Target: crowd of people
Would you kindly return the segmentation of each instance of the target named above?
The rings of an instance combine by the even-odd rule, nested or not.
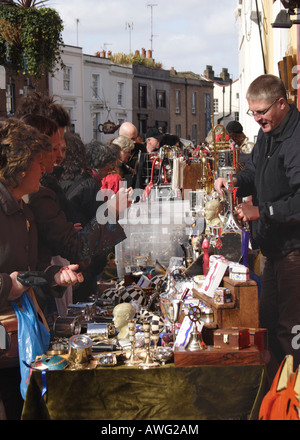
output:
[[[0,322],[6,322],[6,318],[16,317],[11,302],[18,302],[25,291],[30,292],[46,326],[50,331],[57,316],[66,316],[69,304],[87,300],[97,289],[96,281],[112,256],[115,245],[126,238],[123,229],[117,221],[121,211],[129,207],[132,201],[132,189],[140,185],[138,165],[148,153],[159,150],[162,134],[155,128],[148,129],[145,139],[139,135],[136,128],[131,122],[125,122],[120,126],[118,135],[107,144],[94,140],[86,145],[77,134],[70,133],[71,122],[68,112],[50,96],[35,92],[23,97],[14,117],[0,122],[0,214],[1,218],[0,249]],[[4,403],[6,418],[19,418],[23,402],[19,392],[20,377],[17,357],[14,365],[1,364],[0,357],[0,411]],[[32,277],[41,276],[48,282],[42,285],[23,285],[19,273]],[[108,220],[104,225],[97,221],[97,210],[103,201],[107,203]],[[100,190],[105,197],[97,197]],[[143,170],[141,166],[140,171],[142,177]]]
[[[96,275],[100,273],[106,262],[106,253],[125,238],[124,230],[115,220],[101,225],[96,219],[98,204],[96,195],[102,185],[101,181],[109,173],[116,170],[122,161],[121,147],[116,144],[112,145],[91,144],[85,146],[79,137],[70,133],[70,117],[63,107],[55,102],[54,98],[37,93],[24,97],[15,116],[0,123],[0,211],[1,221],[0,244],[0,322],[6,322],[7,318],[15,316],[11,301],[18,302],[26,290],[30,293],[49,330],[56,315],[66,316],[68,305],[90,295]],[[18,360],[7,369],[5,361],[1,369],[1,362],[6,356],[0,356],[0,410],[4,404],[6,418],[20,418],[22,403],[19,387],[20,379]],[[113,219],[118,219],[120,212],[131,205],[131,188],[121,188],[116,194],[115,202],[107,203],[107,208]],[[37,286],[23,284],[19,274],[43,277],[47,283]]]

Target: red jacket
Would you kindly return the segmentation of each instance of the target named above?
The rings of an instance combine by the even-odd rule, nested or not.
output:
[[[115,171],[114,173],[109,174],[102,179],[102,183],[101,190],[108,189],[110,189],[114,191],[114,193],[117,193],[121,187],[119,186],[122,179],[119,174],[118,175]]]

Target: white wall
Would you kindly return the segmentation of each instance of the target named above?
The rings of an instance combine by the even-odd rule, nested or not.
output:
[[[214,122],[215,126],[218,122],[216,121],[223,116],[223,102],[224,104],[224,111],[225,119],[220,122],[222,125],[226,126],[229,121],[235,119],[235,113],[239,113],[240,95],[240,88],[239,79],[232,81],[231,87],[230,85],[223,86],[217,83],[214,83],[214,90],[213,95],[214,99],[218,99],[218,110],[219,110],[218,114],[214,114]],[[225,117],[230,114],[231,111],[231,116]],[[229,103],[231,99],[231,104]]]
[[[83,83],[83,61],[82,48],[70,46],[65,46],[61,55],[64,64],[67,68],[71,68],[70,87],[68,91],[64,86],[64,74],[63,70],[59,68],[54,77],[49,77],[49,94],[57,96],[57,102],[61,103],[70,114],[72,124],[74,125],[74,131],[80,135],[83,140],[85,136],[84,115],[84,104],[83,106],[84,99],[83,92],[84,94]]]
[[[85,118],[85,142],[90,142],[94,137],[100,141],[106,143],[112,138],[118,136],[118,130],[113,134],[108,135],[98,131],[97,127],[109,120],[117,126],[121,120],[132,121],[132,68],[113,64],[107,59],[89,55],[84,55],[83,59],[84,79],[84,96]],[[121,105],[118,104],[118,83],[123,83],[123,99]],[[97,94],[93,88],[93,75],[97,75],[99,80]]]
[[[256,2],[252,0],[237,0],[238,7],[237,12],[238,13],[239,35],[239,58],[240,92],[240,121],[244,128],[244,132],[251,142],[253,141],[257,135],[259,127],[253,118],[249,117],[246,113],[248,109],[248,104],[246,98],[246,92],[251,82],[260,75],[264,74],[264,66],[260,40],[259,31],[256,19]],[[261,10],[261,2],[257,2],[260,10]]]
[[[95,138],[105,143],[114,137],[118,136],[118,130],[114,134],[108,135],[101,133],[97,130],[98,126],[109,120],[118,125],[120,121],[127,120],[132,121],[132,68],[119,65],[112,64],[109,59],[83,54],[81,47],[65,46],[61,55],[64,64],[71,74],[68,83],[70,86],[68,91],[64,83],[65,79],[63,70],[59,68],[53,77],[49,76],[49,93],[52,95],[57,95],[57,102],[61,103],[70,113],[71,119],[75,132],[79,134],[84,143],[88,143]],[[118,83],[122,83],[124,93],[122,103],[118,104]],[[93,74],[99,79],[97,89],[94,87]]]

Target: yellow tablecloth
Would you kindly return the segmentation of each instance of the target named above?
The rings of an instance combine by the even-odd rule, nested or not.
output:
[[[22,419],[41,420],[152,420],[212,420],[234,418],[256,418],[265,392],[266,377],[264,365],[207,366],[201,367],[176,367],[172,364],[168,364],[159,368],[144,370],[138,368],[121,366],[74,371],[69,370],[55,371],[47,371],[46,375],[47,391],[41,401],[42,383],[42,376],[40,371],[33,371],[24,404]]]

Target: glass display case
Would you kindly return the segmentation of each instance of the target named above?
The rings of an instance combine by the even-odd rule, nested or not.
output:
[[[127,238],[121,243],[116,246],[116,262],[118,271],[118,275],[121,279],[127,271],[128,272],[142,265],[155,265],[156,260],[167,268],[171,257],[183,257],[183,251],[181,245],[188,242],[191,226],[194,220],[191,214],[188,200],[178,200],[174,201],[169,201],[145,202],[133,204],[127,212],[125,217],[119,221],[125,231]]]

